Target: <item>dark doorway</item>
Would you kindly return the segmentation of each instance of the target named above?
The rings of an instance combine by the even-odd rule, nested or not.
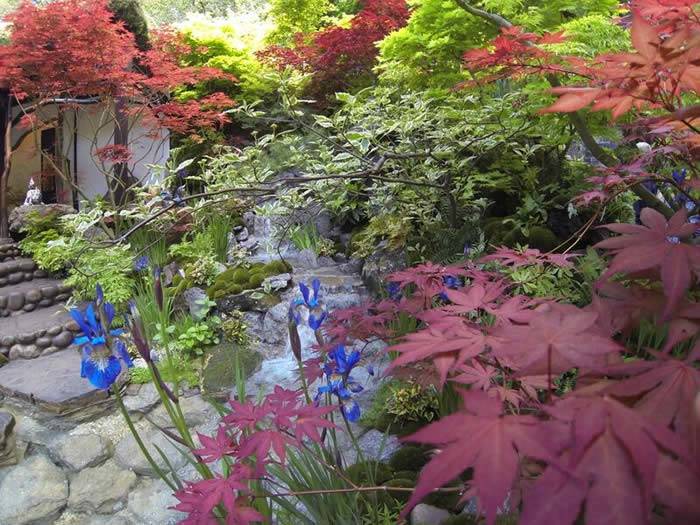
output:
[[[56,128],[48,128],[41,131],[41,149],[43,153],[41,159],[41,179],[40,186],[42,193],[42,199],[45,204],[57,203],[57,186],[55,170],[52,163],[58,163],[57,148],[57,132]]]

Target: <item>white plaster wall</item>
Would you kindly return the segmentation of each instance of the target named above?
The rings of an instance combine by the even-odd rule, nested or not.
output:
[[[105,195],[107,191],[107,180],[105,173],[110,174],[110,165],[102,163],[94,154],[97,149],[113,144],[114,136],[114,127],[111,111],[99,106],[78,109],[77,158],[78,184],[85,198],[91,199]],[[169,132],[164,129],[158,130],[157,136],[153,136],[152,129],[137,121],[130,124],[129,137],[129,148],[132,154],[132,159],[129,164],[132,175],[143,184],[149,185],[159,182],[163,176],[163,171],[155,167],[165,165],[169,156]],[[72,153],[68,153],[68,158],[72,158]]]
[[[79,200],[92,199],[103,196],[107,193],[107,182],[105,172],[110,173],[111,165],[103,165],[95,156],[96,149],[112,144],[114,137],[113,111],[103,106],[95,105],[86,105],[74,110],[64,112],[60,142],[64,156],[69,162],[71,179],[73,179],[76,160],[74,152],[77,153],[77,181],[83,195],[79,195]],[[150,127],[135,121],[131,125],[129,136],[129,147],[132,153],[132,159],[129,164],[132,174],[143,184],[149,185],[159,182],[163,177],[163,170],[153,167],[155,165],[165,165],[169,156],[169,132],[165,129],[159,129],[154,137]],[[38,134],[30,134],[13,155],[9,183],[13,200],[23,200],[30,177],[39,173],[41,165],[40,155],[38,149]],[[47,121],[58,114],[55,107],[48,106],[42,109],[42,120]],[[65,185],[62,194],[64,203],[72,204],[72,195],[69,187]],[[13,141],[27,130],[13,129]],[[77,119],[77,134],[73,131]]]

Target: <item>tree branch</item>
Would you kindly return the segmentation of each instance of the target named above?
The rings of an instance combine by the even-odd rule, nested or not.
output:
[[[473,15],[484,19],[501,28],[509,28],[513,26],[512,23],[500,15],[488,12],[484,10],[473,6],[466,0],[454,0],[464,10]]]

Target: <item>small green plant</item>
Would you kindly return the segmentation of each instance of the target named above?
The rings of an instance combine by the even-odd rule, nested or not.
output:
[[[126,246],[114,246],[88,250],[78,256],[70,270],[68,277],[65,282],[74,288],[74,297],[81,300],[87,300],[92,298],[97,284],[101,285],[106,300],[114,304],[118,309],[124,307],[133,296],[136,283],[132,275],[131,254]]]
[[[219,338],[217,334],[218,322],[218,318],[213,318],[207,321],[193,322],[183,330],[178,330],[175,335],[174,344],[179,350],[189,355],[200,357],[205,353],[206,347],[214,345],[219,343]]]
[[[187,279],[194,285],[209,287],[214,281],[218,273],[218,262],[211,256],[202,256],[191,262],[184,267],[184,272]]]
[[[241,346],[247,345],[249,338],[247,331],[247,326],[244,322],[242,312],[235,310],[222,319],[221,328],[223,334],[226,340],[233,342]]]
[[[322,256],[332,256],[334,253],[334,244],[332,240],[320,236],[314,224],[299,226],[290,234],[290,240],[295,247],[300,250],[308,249],[312,251],[317,255]]]
[[[439,414],[439,403],[436,390],[432,387],[424,388],[420,385],[416,383],[406,383],[393,387],[387,401],[386,412],[398,421],[411,422],[429,422],[436,418]]]

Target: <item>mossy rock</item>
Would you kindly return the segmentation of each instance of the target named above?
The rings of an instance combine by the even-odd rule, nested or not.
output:
[[[203,394],[217,398],[226,398],[235,385],[236,379],[236,359],[246,378],[250,377],[264,359],[261,354],[245,346],[241,346],[231,343],[223,343],[209,349],[204,359],[204,364],[202,370],[200,386]]]
[[[416,481],[418,476],[418,472],[414,471],[404,470],[400,470],[402,471],[395,471],[393,476],[397,479],[407,479],[411,480]]]
[[[503,223],[503,218],[499,217],[493,217],[485,220],[482,227],[485,236],[491,244],[498,245],[503,243],[505,238],[511,230],[507,225]]]
[[[560,243],[560,242],[556,235],[548,228],[541,226],[535,226],[530,229],[527,241],[528,247],[535,248],[543,252],[553,251]]]
[[[242,268],[236,268],[233,272],[231,277],[233,282],[240,285],[245,285],[248,281],[250,277],[249,273],[246,269]]]
[[[281,260],[276,260],[268,263],[264,266],[265,275],[268,276],[277,275],[290,272],[292,269],[291,265]]]
[[[404,471],[419,472],[429,460],[426,449],[419,446],[409,445],[401,448],[395,452],[389,461],[389,465],[395,472]]]
[[[218,299],[232,295],[236,295],[242,293],[244,289],[243,286],[231,282],[227,283],[215,284],[207,290],[207,294],[209,298],[213,300]]]
[[[460,493],[457,491],[452,492],[433,492],[427,495],[423,501],[424,503],[450,511],[454,511],[458,507],[461,497]],[[463,483],[460,481],[456,481],[444,486],[444,488],[455,487],[462,487]]]
[[[250,276],[248,283],[248,287],[251,288],[256,288],[260,287],[265,278],[265,276],[260,274],[254,274]]]
[[[367,485],[371,483],[376,484],[382,484],[393,477],[393,471],[387,464],[374,460],[365,461],[357,463],[347,468],[345,472],[348,478],[358,485]]]
[[[517,245],[522,245],[527,244],[527,239],[519,228],[514,228],[509,231],[503,238],[503,244],[511,248]]]
[[[385,482],[384,485],[388,487],[413,488],[416,486],[416,480],[408,478],[402,478],[398,476]],[[403,504],[407,503],[411,496],[411,492],[405,491],[387,491],[388,494],[394,499],[402,503]]]

